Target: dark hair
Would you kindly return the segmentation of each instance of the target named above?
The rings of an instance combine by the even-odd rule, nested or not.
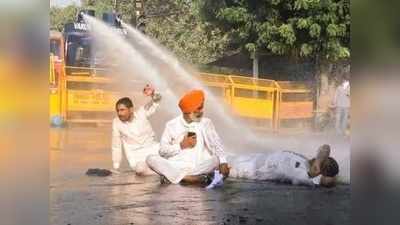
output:
[[[133,106],[133,104],[130,98],[126,97],[122,97],[124,98],[120,98],[116,103],[115,107],[117,110],[118,105],[122,104],[126,106],[128,108],[132,108]]]
[[[321,146],[320,145],[319,150],[326,150],[330,151],[331,150],[330,145],[326,144],[325,144]]]
[[[327,159],[322,162],[321,167],[321,172],[323,176],[333,177],[337,175],[339,172],[339,166],[335,159],[331,158],[333,157],[328,157]]]

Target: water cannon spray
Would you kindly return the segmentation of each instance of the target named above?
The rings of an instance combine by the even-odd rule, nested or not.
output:
[[[77,16],[77,22],[80,23],[85,23],[84,19],[84,15],[88,15],[94,17],[95,17],[95,10],[91,9],[86,9],[84,10],[80,10]]]

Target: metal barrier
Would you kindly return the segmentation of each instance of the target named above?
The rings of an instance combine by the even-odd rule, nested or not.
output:
[[[293,128],[297,127],[304,128],[305,125],[310,122],[313,117],[313,113],[314,99],[312,93],[311,84],[307,82],[280,81],[276,81],[277,85],[279,89],[277,101],[276,114],[276,125],[277,129],[281,128]]]
[[[68,74],[65,78],[65,86],[66,118],[67,122],[110,122],[112,119],[114,111],[114,105],[119,96],[117,92],[112,89],[114,81],[111,78],[92,76],[85,72],[91,71],[91,68],[86,71],[84,71],[79,75],[76,74],[72,75]]]
[[[313,118],[313,110],[314,100],[310,83],[304,82],[282,81],[277,81],[265,79],[256,79],[248,77],[229,75],[224,75],[204,73],[200,73],[199,78],[217,96],[223,97],[224,101],[230,106],[234,114],[258,128],[266,128],[276,131],[280,128],[292,128],[293,125],[300,124],[303,126]]]
[[[274,80],[260,79],[256,79],[247,77],[235,76],[229,76],[232,83],[230,94],[230,104],[234,113],[253,124],[255,127],[275,129],[274,124],[274,110],[276,99],[277,87]]]
[[[230,104],[231,99],[231,95],[230,93],[232,84],[230,79],[229,76],[225,75],[206,73],[201,73],[196,77],[200,80],[206,85],[209,91],[211,91],[214,96],[228,104]]]
[[[243,120],[247,121],[255,127],[276,130],[295,121],[303,121],[313,118],[313,97],[309,84],[302,82],[277,81],[265,79],[256,79],[248,77],[229,75],[225,75],[206,73],[201,73],[195,76],[203,82],[214,95],[229,105],[234,115]],[[110,122],[115,114],[114,109],[115,102],[121,97],[119,90],[115,89],[116,79],[106,75],[107,71],[103,69],[99,69],[75,67],[66,67],[61,69],[62,74],[57,74],[54,65],[54,60],[51,56],[50,61],[50,107],[51,115],[60,114],[67,122]],[[137,90],[140,90],[141,81],[128,81],[134,83],[138,86]]]
[[[115,115],[115,103],[122,95],[121,90],[118,89],[117,80],[112,76],[106,75],[108,71],[103,69],[79,68],[79,72],[75,71],[74,73],[65,75],[64,87],[66,108],[65,109],[66,115],[65,117],[68,122],[80,122],[109,123]],[[123,83],[129,83],[130,87],[138,86],[136,88],[131,88],[139,90],[145,85],[142,82],[129,80]],[[103,75],[94,75],[93,71],[102,71]],[[67,67],[65,71],[70,71],[77,68],[71,67]],[[129,95],[135,93],[135,91],[129,91]]]

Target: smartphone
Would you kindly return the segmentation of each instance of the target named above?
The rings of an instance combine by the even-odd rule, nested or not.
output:
[[[187,136],[189,137],[196,136],[196,133],[194,132],[188,132]]]

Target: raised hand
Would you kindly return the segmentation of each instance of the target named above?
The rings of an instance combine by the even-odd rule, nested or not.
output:
[[[146,96],[153,96],[155,92],[155,90],[151,85],[147,84],[144,88],[143,90],[143,94]]]

